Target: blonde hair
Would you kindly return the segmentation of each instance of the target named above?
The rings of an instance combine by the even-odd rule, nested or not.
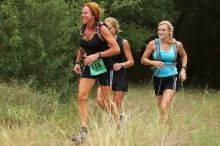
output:
[[[176,42],[177,41],[173,38],[173,34],[174,28],[170,21],[168,21],[164,20],[166,21],[162,21],[158,24],[158,28],[160,25],[166,25],[169,31],[170,31],[169,38],[168,42],[171,43],[171,44]]]
[[[118,20],[112,17],[109,17],[105,19],[104,22],[104,23],[108,22],[112,24],[112,25],[115,29],[116,30],[116,34],[119,34],[117,33],[121,32],[120,27]]]
[[[103,13],[103,8],[100,7],[100,5],[94,2],[88,2],[84,4],[83,7],[88,6],[89,7],[91,11],[93,16],[95,17],[95,21],[98,22],[99,22],[102,11]]]

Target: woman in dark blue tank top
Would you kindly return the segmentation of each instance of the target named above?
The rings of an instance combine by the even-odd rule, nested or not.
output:
[[[128,78],[126,70],[126,68],[132,67],[134,63],[133,56],[132,56],[129,44],[127,40],[119,36],[118,35],[118,34],[120,31],[119,25],[117,20],[115,18],[109,17],[105,19],[104,22],[108,27],[110,29],[111,33],[116,40],[120,48],[120,54],[119,54],[112,56],[113,64],[113,82],[112,89],[114,92],[114,101],[116,104],[118,108],[119,112],[121,112],[122,101],[124,96],[124,92],[127,92],[128,90]],[[97,95],[97,102],[102,108],[103,104],[102,99],[99,94],[98,94]],[[125,113],[121,113],[120,116],[120,122],[124,123],[123,122],[126,118],[126,117]],[[97,93],[98,93],[100,89],[98,88]]]
[[[158,33],[159,39],[157,39],[150,41],[146,48],[146,49],[141,59],[141,63],[145,65],[153,65],[154,74],[154,78],[153,80],[155,93],[158,105],[160,109],[160,117],[163,122],[165,122],[168,120],[169,110],[170,105],[173,98],[177,90],[178,86],[178,81],[180,80],[181,82],[185,81],[186,77],[187,54],[186,53],[181,42],[177,41],[172,37],[173,31],[174,30],[172,24],[168,21],[161,21],[158,25]],[[177,53],[179,54],[181,58],[182,66],[180,73],[178,74],[176,66],[176,62]],[[149,58],[152,53],[153,57],[153,60],[149,59]]]
[[[92,2],[89,2],[84,4],[82,12],[82,16],[83,26],[80,31],[81,35],[79,43],[80,44],[80,48],[77,55],[76,63],[73,70],[78,74],[81,74],[81,77],[79,85],[78,94],[78,105],[81,127],[80,132],[72,137],[72,140],[76,142],[80,142],[84,140],[87,136],[88,132],[88,111],[87,100],[89,92],[95,84],[97,80],[99,84],[102,92],[104,103],[105,101],[104,107],[105,111],[112,112],[113,116],[117,121],[119,119],[119,115],[117,107],[115,103],[111,99],[112,69],[112,63],[111,56],[120,53],[120,49],[117,43],[110,33],[108,28],[99,23],[101,10],[100,6],[96,3]],[[80,61],[84,58],[84,67],[81,72]]]

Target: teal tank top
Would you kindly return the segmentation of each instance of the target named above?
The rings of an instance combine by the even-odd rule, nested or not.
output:
[[[154,71],[154,76],[160,77],[164,77],[173,76],[177,74],[178,74],[175,61],[176,59],[176,45],[173,43],[168,51],[166,51],[160,48],[160,39],[156,39],[158,40],[158,43],[156,43],[156,47],[157,47],[153,53],[152,55],[154,60],[158,60],[158,53],[156,52],[158,49],[159,53],[159,57],[160,55],[159,61],[162,61],[165,65],[164,67],[159,69],[155,67],[154,66],[153,73]]]

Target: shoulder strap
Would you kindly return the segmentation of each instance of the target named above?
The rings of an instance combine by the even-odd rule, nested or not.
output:
[[[121,38],[123,37],[117,36],[117,41],[120,47],[121,45],[122,48],[120,49],[123,49],[123,41],[125,39]]]
[[[100,33],[100,30],[103,24],[102,22],[99,22],[97,26],[96,31],[98,33]]]
[[[123,41],[124,41],[123,37],[119,36],[117,36],[117,40],[116,40],[119,46],[120,50],[120,54],[122,58],[123,63],[124,62],[126,57],[125,56],[124,47],[123,49],[124,45],[123,47]]]
[[[96,32],[101,40],[104,41],[106,40],[102,37],[100,31],[101,33],[101,27],[105,24],[103,22],[99,22],[97,26]]]
[[[86,24],[83,24],[80,28],[80,34],[82,37],[86,28]]]
[[[105,41],[104,37],[102,36],[100,32],[101,32],[101,27],[103,26],[107,27],[108,30],[110,31],[110,30],[106,23],[100,22],[99,22],[97,26],[96,32],[101,40],[104,41]]]
[[[156,51],[157,59],[155,59],[159,61],[161,57],[160,56],[160,43],[158,38],[155,39],[156,50],[154,51]]]

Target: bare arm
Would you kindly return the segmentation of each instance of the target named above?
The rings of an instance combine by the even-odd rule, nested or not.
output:
[[[187,55],[185,49],[184,50],[183,46],[181,42],[177,42],[178,53],[181,57],[182,67],[186,67],[187,65]]]
[[[127,60],[126,62],[122,63],[122,65],[124,68],[128,68],[134,65],[134,62],[130,47],[129,42],[128,41],[124,39],[123,42],[123,48],[125,55],[125,56]]]
[[[133,66],[134,62],[133,57],[131,53],[130,46],[127,40],[124,39],[123,42],[123,50],[125,54],[125,56],[127,60],[128,61],[122,62],[124,63],[120,63],[118,62],[113,65],[114,72],[115,71],[117,71],[121,69],[122,68],[128,68],[132,66]]]
[[[182,67],[179,75],[180,79],[182,82],[186,80],[186,73],[187,59],[187,55],[185,50],[181,42],[177,42],[177,47],[178,51],[177,49],[179,56],[180,54],[181,58]]]
[[[84,56],[85,52],[85,50],[81,48],[80,47],[77,53],[77,57],[76,62],[80,62]]]
[[[110,32],[107,28],[108,27],[102,26],[101,29],[100,34],[101,32],[101,34],[109,45],[111,47],[107,50],[102,52],[99,53],[101,53],[101,57],[107,57],[112,56],[116,54],[119,54],[120,53],[120,49],[116,41],[113,36],[112,36]]]
[[[146,48],[143,55],[141,59],[141,64],[146,65],[153,65],[152,59],[151,61],[149,58],[149,57],[152,53],[154,50],[153,51],[154,46],[154,42],[152,40],[146,47]]]
[[[164,63],[160,61],[150,60],[149,57],[154,51],[156,47],[155,42],[154,40],[150,42],[147,46],[143,55],[141,59],[141,64],[146,65],[152,65],[158,68],[160,68],[164,67]]]
[[[77,57],[75,65],[73,69],[74,72],[78,74],[81,74],[81,71],[80,62],[84,55],[85,54],[85,50],[81,48],[80,48],[77,53]]]

